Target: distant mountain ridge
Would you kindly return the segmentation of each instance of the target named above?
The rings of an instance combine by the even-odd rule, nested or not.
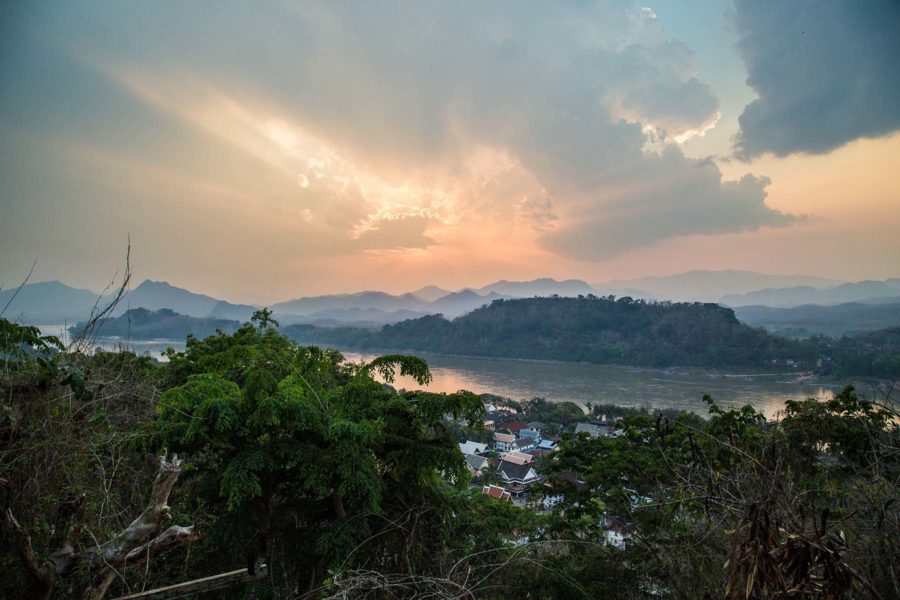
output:
[[[797,286],[824,287],[843,283],[837,280],[813,276],[795,275],[772,275],[748,271],[730,269],[719,271],[693,270],[669,276],[656,276],[627,280],[613,280],[592,285],[601,295],[614,294],[620,296],[626,295],[638,298],[679,301],[723,302],[726,296],[747,293],[766,288],[783,288]]]
[[[123,314],[131,308],[144,308],[154,311],[162,309],[170,309],[180,314],[199,318],[218,317],[238,320],[242,322],[247,321],[257,308],[253,306],[235,304],[174,286],[168,283],[149,280],[145,280],[133,290],[128,291],[116,308],[113,314],[117,316]]]
[[[501,280],[473,290],[482,295],[493,294],[511,297],[519,297],[550,296],[557,295],[567,297],[574,297],[580,295],[595,294],[596,290],[586,282],[576,279],[572,279],[560,281],[550,278],[542,278],[529,281],[513,281]]]
[[[33,324],[50,325],[83,321],[89,318],[94,307],[104,308],[112,299],[112,295],[104,295],[90,290],[71,287],[58,281],[29,284],[0,292],[0,309],[15,296],[6,312],[5,317]],[[132,308],[145,308],[152,311],[170,309],[181,315],[199,318],[221,318],[246,322],[257,308],[250,305],[236,304],[173,286],[165,282],[146,280],[135,288],[126,292],[112,313],[113,317],[120,316]]]
[[[7,319],[31,324],[52,325],[71,323],[88,318],[95,304],[102,301],[101,295],[90,290],[71,287],[57,281],[50,281],[23,285],[19,288],[11,288],[0,292],[0,310],[7,307],[3,316]]]
[[[374,327],[431,314],[442,314],[449,318],[455,318],[497,300],[520,298],[560,296],[569,297],[596,295],[680,301],[689,288],[696,288],[695,295],[685,300],[721,301],[713,297],[724,289],[741,290],[752,284],[763,282],[804,281],[820,284],[832,280],[803,276],[775,276],[743,271],[690,271],[673,276],[611,281],[594,288],[582,280],[574,279],[560,281],[548,278],[525,281],[500,280],[477,288],[465,288],[454,292],[432,285],[402,294],[375,291],[302,297],[272,305],[273,313],[283,324],[308,323],[331,326],[345,324]],[[784,307],[812,304],[830,305],[851,302],[870,304],[900,302],[900,277],[879,281],[868,281],[818,287],[814,285],[759,289],[725,296],[725,303],[737,307],[757,305]],[[7,316],[25,322],[49,325],[85,320],[95,304],[103,306],[111,299],[89,290],[73,288],[58,281],[24,285],[7,310]],[[146,280],[126,294],[113,313],[116,317],[133,308],[146,308],[152,311],[167,308],[185,316],[223,319],[246,322],[258,307],[246,304],[238,304],[175,286],[166,282]],[[10,301],[16,289],[0,291],[0,308]],[[603,287],[613,285],[640,285],[653,289]]]
[[[411,292],[411,293],[425,302],[431,302],[453,292],[450,291],[435,285],[428,285]]]
[[[356,293],[305,297],[275,304],[271,307],[276,316],[288,323],[309,322],[315,318],[320,318],[334,311],[355,311],[375,309],[385,314],[398,311],[411,312],[422,314],[443,314],[448,317],[456,317],[500,299],[551,295],[572,296],[592,294],[595,290],[582,280],[557,281],[548,277],[529,281],[498,281],[476,289],[466,288],[456,292],[448,292],[436,286],[427,286],[412,292],[396,295],[378,291],[368,291]]]
[[[893,303],[875,304],[854,302],[828,306],[816,305],[804,305],[787,308],[760,306],[747,306],[733,308],[739,320],[750,325],[762,327],[771,332],[790,337],[807,337],[811,335],[824,335],[836,338],[847,335],[852,335],[900,326],[900,299]]]
[[[785,308],[811,304],[822,305],[829,305],[852,302],[886,303],[900,301],[900,279],[894,278],[881,281],[863,281],[822,288],[807,286],[798,286],[786,288],[764,289],[743,294],[729,295],[722,298],[722,303],[733,307],[756,305]]]

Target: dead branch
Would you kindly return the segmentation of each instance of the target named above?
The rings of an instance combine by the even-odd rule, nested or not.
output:
[[[13,542],[33,581],[30,597],[49,598],[59,578],[72,572],[76,562],[87,567],[90,578],[81,594],[84,600],[98,600],[103,598],[110,586],[122,570],[144,564],[155,554],[196,540],[199,536],[193,525],[186,527],[173,525],[155,536],[163,522],[169,518],[168,498],[181,472],[182,461],[175,454],[170,461],[164,453],[158,460],[159,467],[152,489],[148,506],[128,527],[103,544],[95,543],[93,548],[79,553],[74,550],[74,527],[71,523],[84,503],[83,497],[64,504],[57,513],[60,520],[49,538],[59,546],[51,546],[47,552],[48,560],[38,560],[30,537],[20,525],[9,508],[4,511],[2,529]]]
[[[105,306],[101,307],[100,303],[108,290],[114,285],[114,281],[107,286],[100,298],[95,302],[88,320],[79,332],[74,335],[69,349],[76,351],[86,349],[90,344],[96,330],[99,326],[115,309],[128,292],[130,280],[132,275],[130,260],[131,243],[129,234],[124,269],[121,282],[115,287],[115,291],[112,295],[112,299],[107,302]]]
[[[25,278],[22,282],[16,289],[6,304],[0,312],[0,318],[4,315],[6,311],[30,279],[33,273],[37,261],[35,260],[32,265],[28,273]]]

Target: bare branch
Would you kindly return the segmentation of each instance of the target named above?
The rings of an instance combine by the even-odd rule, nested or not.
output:
[[[0,318],[4,315],[6,311],[18,295],[22,288],[26,285],[30,278],[33,273],[37,261],[35,260],[32,265],[28,273],[22,283],[17,287],[15,291],[6,304],[0,312]]]

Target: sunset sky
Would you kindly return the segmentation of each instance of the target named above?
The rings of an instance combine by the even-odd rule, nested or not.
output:
[[[482,285],[496,279],[579,278],[592,282],[701,269],[746,269],[779,274],[810,274],[848,280],[900,276],[900,3],[895,1],[603,0],[595,2],[25,2],[0,8],[0,281],[4,289],[18,284],[37,260],[32,281],[56,279],[77,287],[102,288],[122,266],[130,233],[135,279],[151,278],[237,301],[265,302],[312,294],[379,289],[397,293],[433,283],[449,288]]]

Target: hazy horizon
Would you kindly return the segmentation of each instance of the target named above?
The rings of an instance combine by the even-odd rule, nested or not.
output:
[[[60,280],[75,287],[102,290],[121,271],[130,235],[134,282],[148,278],[235,302],[265,303],[303,296],[375,290],[398,293],[434,284],[452,291],[500,280],[580,279],[590,283],[703,270],[733,269],[854,281],[897,277],[900,260],[900,78],[896,77],[900,7],[891,1],[781,4],[723,0],[640,2],[597,1],[534,5],[515,2],[358,5],[353,2],[220,4],[213,10],[195,5],[73,3],[9,4],[0,9],[4,37],[0,54],[0,146],[3,152],[0,281],[4,289],[20,284],[36,260],[32,281]]]
[[[548,277],[537,277],[532,280],[514,280],[502,278],[459,287],[448,287],[433,283],[421,285],[411,289],[401,288],[395,289],[365,288],[336,291],[326,291],[319,294],[297,295],[271,298],[269,303],[283,302],[310,296],[348,295],[372,292],[382,292],[394,295],[413,293],[429,287],[437,287],[451,294],[469,290],[476,291],[500,282],[517,283],[529,283],[536,280],[549,279],[561,282],[565,280]],[[798,283],[794,285],[787,285],[783,287],[795,287],[803,285],[825,288],[850,283],[858,283],[863,281],[847,281],[802,274],[784,275],[726,269],[718,271],[696,270],[679,272],[666,275],[650,275],[633,279],[638,283],[642,279],[666,279],[670,277],[695,273],[713,274],[724,273],[745,273],[754,275],[795,278],[800,279],[823,279],[821,283]],[[192,287],[190,283],[183,284],[163,279],[157,280],[132,276],[128,289],[133,290],[144,282],[165,284],[197,294],[205,295],[235,303],[255,304],[262,307],[267,303],[242,298],[253,294],[238,294],[234,297],[218,296],[213,292]],[[121,279],[118,272],[115,278],[108,281],[104,288],[98,289],[75,282],[60,279],[36,280],[32,277],[27,280],[26,285],[53,283],[60,283],[71,288],[85,290],[99,294],[108,294],[118,289]],[[605,291],[596,287],[606,284],[611,286],[630,284],[631,280],[620,279],[604,281],[588,281],[582,278],[574,277],[568,280],[580,281],[592,286],[601,294]],[[14,289],[24,282],[17,284],[0,286],[0,292]],[[744,284],[749,291],[759,291],[765,289]],[[900,279],[900,275],[884,279]],[[649,288],[643,291],[651,292]]]

